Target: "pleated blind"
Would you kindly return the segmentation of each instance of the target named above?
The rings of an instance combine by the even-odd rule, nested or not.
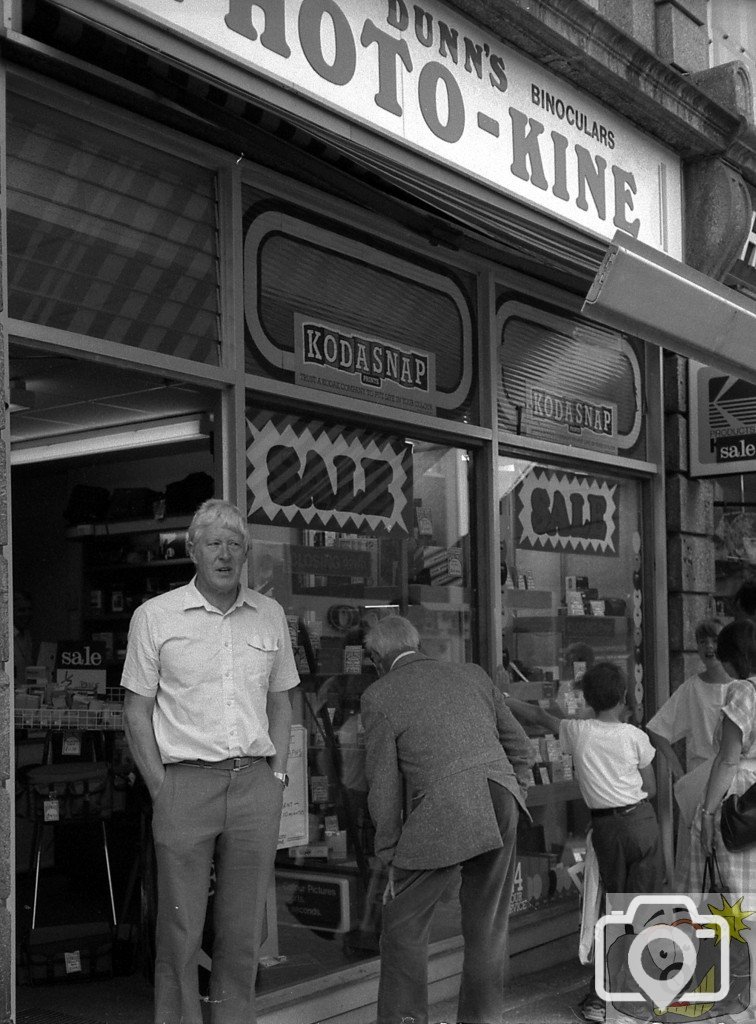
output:
[[[26,97],[11,96],[8,114],[8,180],[9,314],[14,318],[144,349],[210,363],[218,363],[218,261],[214,177],[210,171],[68,114],[53,110]]]

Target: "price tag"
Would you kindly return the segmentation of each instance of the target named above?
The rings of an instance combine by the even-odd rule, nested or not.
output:
[[[81,973],[82,969],[80,951],[76,950],[71,952],[64,952],[64,958],[66,974]]]
[[[56,822],[60,820],[59,800],[56,798],[49,798],[44,801],[43,808],[43,816],[45,822]]]
[[[75,734],[71,734],[64,736],[62,744],[62,754],[69,756],[79,756],[81,753],[81,740],[79,736]]]

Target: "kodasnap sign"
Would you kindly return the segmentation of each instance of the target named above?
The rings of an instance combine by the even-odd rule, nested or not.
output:
[[[60,0],[59,5],[83,14],[112,31],[143,37],[142,29],[130,19],[114,20],[113,9],[135,15],[169,31],[160,37],[160,47],[187,64],[186,42],[193,44],[192,65],[252,96],[264,93],[266,102],[308,116],[298,100],[310,100],[498,189],[609,239],[618,228],[677,257],[681,256],[681,176],[679,159],[614,113],[506,45],[503,41],[436,1],[419,4],[396,0],[184,0],[179,3],[162,0]],[[281,94],[275,97],[257,81],[260,76],[283,85]],[[348,127],[332,122],[328,129],[352,138]]]
[[[359,334],[343,327],[297,316],[297,382],[313,387],[374,401],[410,412],[435,413],[435,356],[431,353]]]

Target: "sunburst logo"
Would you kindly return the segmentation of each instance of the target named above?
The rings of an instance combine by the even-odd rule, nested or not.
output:
[[[713,904],[707,904],[708,908],[711,913],[724,919],[727,923],[731,939],[745,944],[748,940],[742,936],[742,932],[750,930],[750,926],[745,923],[745,919],[753,915],[753,911],[744,910],[742,906],[743,896],[739,897],[732,905],[725,896],[721,895],[722,906],[718,907]],[[721,936],[718,932],[715,941],[718,945],[721,940]]]

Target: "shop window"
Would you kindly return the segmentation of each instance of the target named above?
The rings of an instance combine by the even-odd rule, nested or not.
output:
[[[373,830],[368,813],[360,698],[377,676],[362,647],[367,628],[381,616],[401,613],[417,625],[425,652],[441,661],[462,662],[473,659],[473,593],[470,559],[470,454],[463,449],[252,409],[248,411],[248,513],[251,537],[249,571],[251,586],[276,598],[285,608],[301,678],[296,716],[306,736],[307,779],[303,792],[288,794],[276,871],[279,953],[298,965],[301,978],[339,969],[348,961],[378,955],[380,903],[386,881],[373,857]],[[452,898],[435,916],[433,940],[459,934],[459,906]],[[263,985],[275,985],[276,970],[263,971]],[[298,775],[296,751],[290,767]]]
[[[626,337],[577,317],[557,317],[517,302],[505,302],[498,311],[501,367],[497,393],[499,428],[513,434],[549,440],[562,444],[637,458],[645,458],[645,430],[642,414],[643,355]]]
[[[750,473],[720,476],[712,481],[714,493],[714,528],[715,586],[709,611],[725,623],[734,617],[734,595],[743,584],[753,585],[756,581],[756,482]]]
[[[425,265],[417,258],[403,258],[300,219],[259,205],[247,209],[244,249],[245,286],[246,362],[248,372],[281,377],[314,389],[388,405],[406,413],[417,412],[461,420],[476,415],[472,354],[472,321],[469,303],[460,283],[445,267]],[[327,350],[317,339],[329,332],[337,341]],[[245,203],[252,203],[252,191],[244,190]],[[391,350],[399,361],[392,366]]]
[[[12,318],[153,351],[211,363],[218,363],[218,264],[214,183],[212,172],[71,115],[12,93],[7,116],[8,237],[9,312]]]
[[[498,482],[501,548],[503,684],[510,696],[558,717],[590,717],[579,682],[590,665],[609,660],[620,667],[628,680],[627,719],[638,724],[644,719],[644,675],[643,652],[646,615],[642,571],[641,483],[625,477],[572,471],[501,455],[498,466]],[[518,712],[531,738],[536,761],[528,801],[534,820],[533,827],[522,827],[518,842],[523,868],[518,911],[577,898],[569,873],[584,852],[588,813],[580,797],[569,759],[561,755],[557,738],[545,727]]]

